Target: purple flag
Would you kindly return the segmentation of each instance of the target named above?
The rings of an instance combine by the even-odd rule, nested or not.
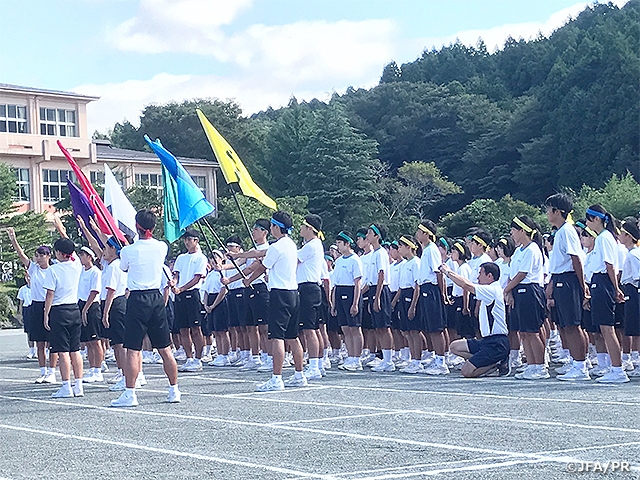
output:
[[[83,191],[78,188],[68,177],[67,180],[67,185],[69,190],[71,202],[72,205],[74,218],[80,215],[88,229],[101,246],[104,247],[97,233],[90,227],[89,219],[94,217],[95,214],[91,206],[89,201]],[[77,228],[80,228],[79,224]]]

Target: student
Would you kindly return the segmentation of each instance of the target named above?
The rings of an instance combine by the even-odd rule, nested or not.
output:
[[[479,266],[484,263],[493,261],[487,252],[492,242],[492,238],[490,234],[480,228],[475,227],[470,230],[465,238],[466,242],[471,254],[471,257],[468,263],[472,271],[472,282],[477,283],[479,274]],[[465,329],[473,330],[474,337],[478,331],[479,321],[476,311],[476,303],[475,296],[471,294],[470,301],[470,308],[471,316],[464,319],[469,321],[469,325],[465,325]]]
[[[583,269],[583,264],[581,258],[582,249],[578,235],[572,224],[566,220],[573,209],[573,203],[569,196],[564,194],[555,194],[546,199],[546,211],[549,222],[556,229],[555,233],[551,238],[553,242],[553,249],[549,259],[549,270],[551,277],[546,289],[546,297],[549,308],[555,308],[555,320],[562,331],[573,361],[571,368],[567,372],[557,376],[557,380],[572,381],[586,381],[590,379],[585,362],[587,351],[588,340],[586,335],[580,327],[582,316],[582,304],[585,297],[585,287]]]
[[[362,328],[364,340],[363,349],[361,356],[363,367],[377,361],[375,353],[375,332],[372,324],[371,307],[372,303],[371,299],[375,290],[371,290],[371,286],[375,284],[377,280],[372,264],[372,256],[373,248],[367,239],[367,228],[360,228],[356,233],[356,244],[362,265],[362,298],[363,302],[362,315]]]
[[[355,242],[349,232],[342,231],[337,235],[335,244],[342,255],[336,259],[332,277],[333,288],[331,301],[333,313],[342,329],[348,356],[344,363],[337,368],[349,371],[359,371],[363,369],[360,356],[363,346],[364,339],[361,327],[363,306],[361,294],[362,278],[362,266],[361,259],[354,252],[353,247]]]
[[[510,273],[512,257],[514,254],[516,246],[512,238],[510,236],[501,238],[495,243],[495,248],[498,258],[495,263],[500,267],[500,286],[505,289],[510,279]],[[509,371],[514,372],[523,365],[520,350],[521,344],[518,332],[513,321],[514,313],[511,307],[506,304],[506,315],[510,347],[509,364]]]
[[[481,339],[461,339],[451,343],[451,352],[468,360],[462,367],[461,372],[464,377],[473,378],[485,375],[498,368],[508,357],[509,350],[504,299],[504,293],[499,281],[500,275],[500,268],[494,262],[488,262],[480,265],[479,284],[474,284],[468,279],[457,274],[445,265],[440,266],[441,271],[455,283],[466,291],[475,294],[480,303],[479,308],[479,315]]]
[[[232,263],[226,263],[222,268],[226,270],[227,275],[225,279],[229,278],[229,283],[225,283],[228,289],[227,300],[229,315],[229,330],[232,354],[230,360],[231,366],[242,367],[249,363],[251,356],[250,346],[247,333],[246,325],[246,321],[248,306],[247,299],[245,296],[246,290],[242,280],[242,276]],[[236,258],[240,255],[247,254],[250,252],[243,252],[240,237],[234,234],[227,238],[225,242],[228,254]],[[236,262],[239,267],[242,262]]]
[[[544,274],[543,267],[542,240],[538,225],[534,220],[526,216],[514,217],[511,226],[511,235],[515,243],[519,246],[512,258],[510,280],[504,290],[506,303],[514,309],[515,328],[519,333],[523,342],[528,365],[524,372],[515,375],[517,379],[536,380],[550,378],[544,359],[545,345],[540,335],[540,331],[546,314],[545,296],[543,288]]]
[[[122,248],[118,267],[127,273],[127,286],[129,294],[126,304],[124,343],[126,350],[125,377],[126,389],[119,398],[111,402],[112,407],[130,407],[139,405],[135,390],[142,364],[141,350],[144,339],[147,335],[153,348],[157,349],[163,361],[163,368],[170,385],[166,403],[178,403],[182,399],[178,386],[178,378],[177,365],[171,351],[170,332],[166,317],[166,311],[160,288],[164,271],[163,267],[168,249],[166,244],[153,238],[153,233],[156,223],[156,215],[148,210],[140,210],[135,216],[138,239],[132,244]]]
[[[40,370],[40,375],[34,383],[56,383],[55,368],[57,364],[57,354],[49,354],[49,367],[47,367],[46,349],[48,349],[49,333],[44,327],[44,314],[45,290],[43,286],[45,275],[51,261],[51,251],[49,247],[43,245],[36,248],[34,260],[28,258],[16,238],[15,230],[11,227],[7,227],[6,232],[10,241],[20,260],[30,276],[32,301],[31,307],[29,340],[36,344],[37,354]]]
[[[33,341],[29,340],[29,328],[32,298],[30,286],[30,278],[28,273],[25,269],[24,276],[26,283],[19,288],[16,299],[20,301],[18,314],[21,316],[23,323],[23,329],[27,336],[28,340],[29,352],[26,357],[29,361],[37,357],[37,352]]]
[[[95,253],[88,246],[82,246],[79,251],[78,255],[83,268],[80,275],[78,290],[78,306],[80,310],[82,322],[81,340],[87,347],[87,355],[90,369],[83,379],[84,383],[104,382],[101,367],[104,358],[104,353],[101,340],[102,324],[102,312],[100,306],[101,272],[99,268],[95,266],[94,262],[97,258]]]
[[[74,257],[75,247],[72,241],[66,238],[59,238],[54,244],[55,255],[58,262],[47,269],[43,285],[46,291],[44,310],[44,326],[50,333],[51,352],[59,354],[59,365],[62,381],[62,385],[58,391],[51,395],[55,398],[84,397],[82,381],[83,373],[83,362],[79,351],[82,321],[78,307],[78,286],[82,267],[78,259]],[[72,367],[75,381],[72,389],[70,377]]]
[[[389,286],[392,300],[391,303],[392,310],[391,325],[391,330],[393,339],[394,353],[392,359],[396,367],[405,367],[410,359],[410,354],[403,360],[402,355],[403,348],[408,352],[408,345],[407,340],[402,332],[401,325],[399,299],[398,293],[399,289],[400,271],[406,260],[399,252],[399,242],[394,240],[390,245],[389,251],[390,269],[390,273]]]
[[[624,320],[624,334],[631,338],[631,350],[637,352],[640,341],[640,231],[636,218],[631,218],[623,223],[619,237],[621,242],[629,251],[622,269],[621,280],[622,289],[625,297]],[[636,366],[633,370],[627,373],[629,377],[640,377],[640,366]]]
[[[297,265],[297,247],[289,235],[294,225],[290,214],[282,211],[274,212],[271,221],[270,233],[275,238],[275,242],[269,246],[266,254],[249,277],[242,282],[247,286],[254,280],[268,270],[268,286],[270,290],[269,301],[269,337],[271,341],[271,351],[273,358],[273,374],[270,380],[258,386],[257,391],[269,392],[283,390],[285,386],[298,387],[307,386],[307,381],[303,374],[303,350],[297,335],[299,330],[297,319],[298,299],[296,275]],[[284,383],[282,379],[282,367],[285,355],[285,344],[290,348],[293,355],[295,366],[295,373]]]
[[[436,237],[436,225],[430,220],[425,220],[419,224],[415,236],[423,248],[420,265],[418,283],[420,287],[414,296],[410,309],[410,316],[415,315],[418,307],[420,311],[420,315],[425,329],[430,339],[437,358],[423,372],[430,375],[445,375],[449,373],[449,369],[446,364],[444,355],[446,350],[444,331],[446,326],[444,314],[444,305],[449,303],[447,296],[444,278],[439,270],[442,260],[440,253],[435,243]]]
[[[451,291],[452,297],[452,318],[450,324],[453,339],[466,338],[473,338],[475,335],[475,330],[467,328],[471,325],[469,318],[471,314],[470,309],[470,292],[464,289],[460,286],[454,283]],[[451,259],[455,266],[447,265],[450,270],[462,277],[472,281],[473,274],[468,262],[471,256],[468,247],[461,241],[455,241],[451,250]]]
[[[182,237],[187,253],[182,254],[177,257],[173,268],[173,273],[175,284],[173,291],[176,296],[175,305],[175,320],[180,328],[182,343],[185,348],[187,356],[186,362],[179,367],[179,371],[194,372],[203,370],[201,358],[204,345],[204,339],[200,324],[202,320],[199,287],[207,273],[207,258],[202,252],[199,244],[200,234],[196,231],[189,228]],[[194,353],[192,349],[192,344],[196,348]]]
[[[597,233],[593,254],[593,264],[594,271],[590,287],[592,321],[599,327],[611,360],[611,371],[596,380],[600,383],[626,383],[629,379],[622,366],[621,348],[614,329],[615,321],[614,307],[616,302],[624,301],[624,295],[618,284],[618,248],[614,235],[616,231],[613,216],[606,211],[601,205],[596,204],[589,207],[586,212],[586,225]]]
[[[224,275],[222,268],[224,261],[224,255],[218,250],[214,250],[210,258],[210,262],[212,269],[205,279],[203,286],[205,294],[204,305],[208,316],[208,320],[215,336],[218,355],[209,365],[216,367],[224,367],[231,366],[228,355],[230,348],[230,342],[228,328],[228,308],[226,296],[228,291],[221,280]]]

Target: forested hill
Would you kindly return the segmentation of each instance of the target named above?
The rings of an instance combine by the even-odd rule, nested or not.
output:
[[[138,128],[126,121],[115,125],[109,137],[116,146],[144,150],[143,134],[162,138],[163,144],[177,155],[214,158],[194,110],[198,105],[238,152],[259,184],[270,194],[277,197],[307,195],[309,210],[327,217],[327,231],[358,227],[374,218],[403,229],[398,218],[428,216],[435,218],[458,209],[478,198],[499,199],[508,194],[537,206],[549,194],[566,187],[578,189],[585,183],[599,189],[614,174],[631,173],[640,181],[639,139],[640,125],[640,0],[631,0],[622,8],[601,4],[590,7],[547,38],[507,41],[503,49],[490,54],[481,42],[473,48],[457,44],[423,53],[416,61],[398,66],[392,62],[384,68],[379,85],[368,90],[349,88],[344,95],[334,95],[330,102],[292,100],[288,106],[245,117],[235,102],[202,99],[145,107]]]

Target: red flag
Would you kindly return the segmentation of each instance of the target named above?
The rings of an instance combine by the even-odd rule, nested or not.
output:
[[[68,161],[78,180],[84,193],[88,199],[96,215],[95,217],[101,232],[107,235],[114,235],[124,246],[128,243],[123,234],[117,226],[117,224],[92,185],[81,170],[69,152],[65,148],[58,139],[57,143],[60,149]]]

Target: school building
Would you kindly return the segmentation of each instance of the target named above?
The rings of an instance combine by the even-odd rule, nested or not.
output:
[[[66,178],[72,173],[69,165],[56,143],[59,139],[93,184],[100,185],[104,182],[104,164],[109,165],[124,190],[136,185],[144,185],[156,190],[159,196],[162,192],[161,163],[155,154],[113,147],[108,140],[92,140],[87,129],[87,103],[98,101],[99,97],[66,92],[4,84],[0,84],[0,161],[15,168],[18,191],[15,199],[17,211],[54,212],[53,204],[61,200],[67,187]],[[208,160],[177,157],[212,204],[217,205],[216,177],[219,164]]]

